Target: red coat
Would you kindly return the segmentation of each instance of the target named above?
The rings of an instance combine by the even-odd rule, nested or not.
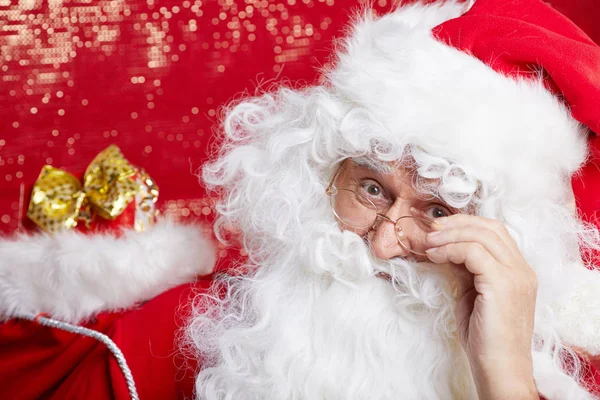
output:
[[[12,320],[0,325],[0,399],[30,400],[37,399],[106,399],[125,400],[130,398],[123,375],[114,357],[105,345],[94,339],[20,320]],[[193,360],[187,359],[177,350],[176,335],[183,326],[192,285],[182,285],[158,296],[140,307],[126,312],[102,314],[86,326],[108,335],[122,351],[132,372],[140,399],[179,399],[192,398],[195,372]],[[199,288],[206,288],[211,281],[206,278],[193,285]]]
[[[125,400],[130,398],[123,375],[115,359],[105,345],[93,339],[46,327],[28,321],[12,320],[0,325],[0,399],[20,400],[47,399]],[[185,359],[181,352],[177,350],[176,335],[185,324],[192,288],[205,289],[210,283],[210,279],[204,279],[193,285],[183,285],[162,294],[136,309],[120,313],[101,314],[87,326],[106,334],[117,344],[124,354],[132,373],[141,400],[160,399],[179,399],[192,398],[196,365],[192,359]],[[589,379],[600,385],[600,372],[596,369],[590,369]]]

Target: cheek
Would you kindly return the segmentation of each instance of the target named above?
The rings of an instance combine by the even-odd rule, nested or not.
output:
[[[338,220],[338,225],[342,231],[347,231],[352,232],[362,237],[365,236],[366,232],[368,228],[359,228],[351,226],[348,225]],[[369,238],[371,235],[372,230],[370,233],[369,231]]]
[[[365,236],[365,229],[359,229],[352,227],[347,226],[343,224],[340,224],[342,230],[353,232],[359,236]]]
[[[344,192],[339,192],[333,199],[333,206],[337,213],[341,217],[345,217],[351,214],[351,209],[355,206],[351,200],[350,196]]]
[[[350,230],[359,234],[364,234],[371,226],[375,220],[376,214],[365,207],[358,201],[355,195],[347,191],[341,191],[332,198],[331,205],[340,225],[343,230]]]

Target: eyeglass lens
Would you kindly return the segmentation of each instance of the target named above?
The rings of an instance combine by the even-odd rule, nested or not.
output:
[[[362,236],[379,223],[387,223],[383,221],[378,221],[378,213],[383,213],[388,210],[378,210],[374,203],[357,193],[348,189],[335,189],[331,195],[331,206],[338,220],[351,230]],[[426,237],[428,233],[432,231],[431,222],[423,218],[412,216],[404,216],[397,220],[395,224],[395,230],[397,238],[405,248],[416,254],[423,254],[426,247]]]

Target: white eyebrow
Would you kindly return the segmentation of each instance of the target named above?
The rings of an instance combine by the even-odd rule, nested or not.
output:
[[[394,168],[387,163],[382,162],[368,157],[358,157],[356,158],[352,158],[353,162],[359,165],[370,169],[376,172],[384,174],[391,174],[394,172]]]

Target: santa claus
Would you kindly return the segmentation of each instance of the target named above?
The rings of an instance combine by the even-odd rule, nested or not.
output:
[[[193,350],[200,366],[195,383],[195,396],[200,399],[495,399],[594,399],[597,392],[588,379],[589,357],[600,355],[600,275],[592,256],[600,247],[600,233],[583,218],[595,207],[592,183],[575,185],[579,214],[575,206],[571,181],[589,156],[588,137],[600,132],[600,49],[570,22],[539,0],[478,0],[474,2],[444,1],[409,4],[379,18],[365,10],[356,20],[348,37],[339,44],[332,67],[323,72],[323,84],[298,90],[285,88],[237,102],[226,111],[220,152],[203,170],[203,180],[221,197],[215,231],[221,239],[234,226],[249,257],[244,265],[217,276],[209,289],[198,292],[182,347]],[[31,315],[43,310],[73,322],[104,308],[125,307],[189,279],[199,270],[196,260],[211,252],[206,249],[188,256],[166,252],[164,262],[149,276],[142,267],[127,272],[140,286],[120,285],[123,295],[111,303],[100,295],[82,303],[38,296],[27,304],[22,300],[46,288],[30,289],[34,272],[4,273],[2,301],[5,316]],[[53,279],[53,293],[85,295],[98,282],[63,272],[70,279]],[[201,239],[192,229],[178,239],[167,224],[151,240],[183,240],[190,245]],[[103,271],[102,283],[109,285],[113,278]]]
[[[356,21],[349,36],[339,45],[334,66],[324,72],[324,85],[297,90],[283,88],[256,98],[244,99],[228,110],[223,127],[225,136],[220,155],[204,168],[203,179],[222,195],[216,227],[239,226],[249,258],[244,275],[218,277],[213,293],[199,296],[189,333],[203,365],[195,383],[198,399],[531,399],[594,399],[585,381],[581,353],[600,353],[600,323],[597,296],[600,274],[584,255],[600,246],[598,231],[577,217],[572,200],[571,178],[586,159],[588,129],[600,133],[600,50],[580,30],[539,0],[514,1],[478,0],[473,4],[453,1],[407,5],[376,19],[367,10]]]

